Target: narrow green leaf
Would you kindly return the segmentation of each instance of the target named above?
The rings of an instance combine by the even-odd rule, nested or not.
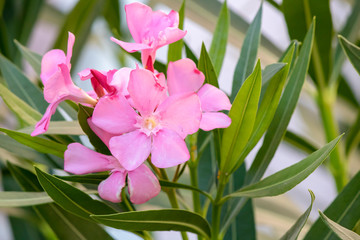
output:
[[[228,195],[228,197],[256,197],[275,196],[279,195],[288,191],[294,187],[302,181],[314,171],[317,167],[321,165],[324,160],[328,157],[331,152],[340,140],[342,135],[341,135],[324,146],[320,149],[299,162],[276,173],[258,182],[251,185],[247,186],[232,194]]]
[[[357,146],[359,144],[360,140],[360,109],[358,109],[357,117],[355,121],[351,127],[347,134],[346,143],[346,153],[349,154],[353,148]]]
[[[230,100],[233,102],[239,90],[243,84],[245,80],[252,72],[256,61],[257,53],[259,47],[261,31],[262,7],[261,5],[254,19],[250,25],[245,37],[241,50],[239,59],[235,68],[234,76],[233,80],[232,89]]]
[[[352,229],[354,228],[360,218],[360,171],[359,171],[344,188],[341,192],[336,198],[324,212],[326,216],[345,228]],[[307,234],[304,239],[305,240],[320,239],[324,240],[333,239],[337,239],[334,233],[327,227],[323,221],[319,218],[312,226]]]
[[[344,227],[333,221],[324,214],[319,210],[319,213],[321,218],[332,231],[339,237],[343,240],[360,240],[360,235]]]
[[[120,22],[120,10],[119,1],[117,0],[106,0],[105,6],[103,11],[103,15],[109,27],[113,34],[119,36],[121,35]]]
[[[159,180],[161,186],[166,188],[170,188],[185,189],[198,192],[209,198],[211,200],[213,200],[212,196],[206,192],[203,191],[197,188],[190,185],[182,184],[174,182],[167,181],[161,180]]]
[[[339,41],[346,55],[354,67],[356,71],[360,74],[360,48],[357,46],[353,44],[343,37],[344,36],[338,35]]]
[[[183,39],[181,39],[169,45],[168,54],[168,64],[171,60],[171,62],[181,59],[182,55],[183,43]],[[178,13],[179,13],[179,29],[183,29],[184,24],[185,12],[185,8],[186,0],[183,0],[181,7]]]
[[[12,111],[14,113],[27,125],[32,125],[37,123],[42,117],[42,116],[38,111],[34,109],[25,102],[19,98],[4,86],[4,85],[0,84],[0,95],[5,103]]]
[[[199,61],[198,64],[198,69],[205,74],[205,82],[210,84],[218,88],[219,88],[218,82],[217,75],[214,68],[213,64],[209,55],[204,44],[203,42],[202,45]]]
[[[41,71],[41,64],[42,56],[32,51],[24,46],[19,42],[16,40],[14,40],[15,43],[17,47],[20,51],[22,55],[32,67],[37,74],[40,75]]]
[[[53,201],[46,193],[47,192],[13,192],[7,191],[5,192],[0,192],[0,207],[20,207],[36,205],[37,205],[54,202]]]
[[[50,197],[60,206],[65,210],[71,213],[90,221],[93,219],[89,217],[92,214],[108,214],[116,212],[111,208],[105,204],[97,200],[93,200],[89,195],[78,189],[55,177],[48,174],[35,167],[38,179],[41,185]]]
[[[263,175],[278,147],[286,131],[286,129],[297,103],[307,72],[309,64],[314,34],[314,25],[312,24],[305,38],[304,43],[300,51],[299,56],[289,77],[288,81],[273,119],[266,133],[263,144],[256,156],[255,159],[247,173],[246,184],[249,184],[258,181]]]
[[[3,132],[12,138],[20,143],[32,148],[39,152],[52,154],[61,158],[63,158],[65,150],[66,150],[67,146],[53,141],[38,137],[33,137],[27,134],[2,128],[0,128],[0,131]]]
[[[161,210],[156,210],[142,211],[130,212],[106,215],[92,215],[92,218],[105,225],[110,227],[132,231],[146,230],[151,231],[168,231],[172,230],[177,231],[183,231],[192,232],[201,235],[205,237],[210,238],[211,234],[210,228],[208,222],[198,214],[183,210],[175,209],[165,209]]]
[[[256,117],[261,88],[261,70],[260,61],[258,61],[253,73],[248,77],[239,91],[232,105],[229,116],[232,120],[232,122],[230,126],[224,130],[221,146],[221,159],[220,170],[225,174],[230,173],[237,164],[239,158],[251,135]]]
[[[285,141],[302,150],[310,154],[311,153],[319,149],[316,147],[311,143],[307,140],[302,137],[291,131],[287,130],[284,137],[284,141]]]
[[[263,71],[262,72],[262,83],[263,87],[262,88],[262,92],[265,92],[263,88],[264,88],[265,84],[266,86],[269,84],[270,78],[271,80],[274,76],[276,74],[286,66],[286,64],[284,63],[272,63],[274,64],[267,65]]]
[[[214,33],[209,53],[210,56],[213,61],[216,74],[219,75],[223,62],[226,50],[227,44],[228,34],[230,22],[230,18],[229,11],[227,5],[227,1],[225,0],[220,11],[220,12]]]
[[[55,176],[58,178],[67,181],[83,183],[88,184],[94,184],[98,185],[102,181],[109,177],[109,173],[93,173],[91,174],[78,175],[60,176]]]
[[[59,135],[83,135],[85,134],[80,125],[78,121],[53,121],[52,123],[51,121],[48,130],[43,134],[48,135],[52,134]],[[18,130],[20,132],[29,134],[34,130],[34,126],[30,126],[32,127],[29,127]]]
[[[300,217],[295,223],[285,234],[280,240],[297,240],[299,235],[301,231],[305,225],[308,218],[312,209],[313,203],[315,199],[315,196],[311,190],[309,190],[309,192],[311,196],[311,202],[309,208],[305,211],[303,215],[300,216]]]
[[[184,42],[186,57],[194,61],[197,66],[198,66],[198,60],[197,58],[186,42]]]

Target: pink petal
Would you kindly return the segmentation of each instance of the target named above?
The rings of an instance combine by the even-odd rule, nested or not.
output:
[[[144,164],[143,164],[134,170],[128,172],[128,189],[130,196],[130,201],[135,204],[141,204],[146,202],[152,198],[158,195],[161,189],[160,185],[158,180],[151,170]]]
[[[115,135],[108,132],[96,126],[92,121],[92,117],[91,117],[87,119],[87,122],[92,131],[102,140],[107,147],[109,147],[109,142],[111,138],[115,136]]]
[[[186,94],[179,94],[173,95],[167,98],[164,102],[160,104],[156,111],[158,113],[159,113],[162,119],[162,126],[169,128],[177,132],[181,137],[185,138],[189,134],[195,133],[199,128],[201,117],[201,111],[200,102],[198,96],[194,93],[188,93]]]
[[[58,49],[53,49],[55,50],[51,50],[44,55],[41,62],[41,72],[40,77],[44,85],[45,85],[48,79],[54,74],[58,71],[58,64],[65,63],[66,63],[66,57],[63,51]]]
[[[79,76],[82,81],[87,80],[93,77],[91,73],[91,69],[89,68],[87,68],[83,70],[78,73]]]
[[[167,73],[168,85],[169,94],[171,95],[181,93],[193,92],[197,92],[203,84],[205,77],[203,73],[198,70],[195,64],[192,60],[184,58],[175,62],[169,62]]]
[[[136,43],[141,43],[144,36],[148,30],[149,27],[152,19],[152,9],[148,6],[144,4],[136,2],[135,3],[127,4],[125,7],[126,17],[129,30]]]
[[[134,69],[130,74],[130,78],[128,86],[128,91],[136,109],[140,112],[143,117],[147,116],[154,111],[154,110],[159,104],[165,90],[165,88],[158,83],[153,73],[147,70],[141,69]]]
[[[135,125],[137,121],[138,114],[132,108],[124,97],[120,95],[111,95],[113,96],[104,97],[100,99],[95,108],[93,114],[92,120],[95,125],[112,134],[121,134],[129,132],[135,130]]]
[[[155,62],[156,54],[156,49],[154,48],[150,48],[152,49],[145,49],[141,51],[141,57],[143,66],[148,70],[153,71],[154,68],[153,63]]]
[[[189,152],[185,142],[176,132],[169,129],[164,128],[158,132],[153,138],[153,145],[151,151],[151,160],[153,164],[157,167],[161,168],[165,168],[172,167],[185,162],[190,158]]]
[[[67,50],[66,63],[69,69],[71,69],[71,65],[70,62],[72,55],[73,47],[75,40],[75,36],[70,32],[68,32],[68,41]]]
[[[110,82],[108,78],[108,84],[116,88],[117,93],[122,95],[125,96],[129,95],[128,91],[127,89],[130,76],[130,73],[133,69],[125,67],[126,68],[122,68],[115,72],[113,76],[110,80]]]
[[[231,119],[225,114],[220,112],[205,112],[204,114],[203,112],[202,118],[200,124],[200,128],[205,131],[209,131],[214,129],[217,128],[225,128],[229,127],[231,123]]]
[[[166,28],[163,32],[159,34],[159,37],[160,41],[158,43],[157,48],[159,48],[165,45],[167,45],[177,41],[181,39],[185,36],[187,32],[180,29],[176,27],[177,28]]]
[[[115,38],[111,37],[111,41],[115,42],[116,43],[122,47],[125,50],[130,53],[131,53],[142,50],[151,49],[153,48],[149,46],[149,45],[141,43],[132,43],[124,42]]]
[[[229,110],[230,110],[231,106],[229,99],[225,93],[219,89],[209,84],[205,84],[198,92],[198,95],[200,99],[201,103],[201,107],[204,112],[212,111]]]
[[[143,133],[137,130],[135,131],[111,138],[109,143],[110,147],[110,150],[114,157],[118,159],[120,163],[126,170],[131,171],[138,167],[146,160],[150,153],[151,147],[151,138],[147,136]]]
[[[126,172],[116,171],[115,171],[106,179],[99,184],[98,189],[99,194],[101,198],[115,203],[120,202],[121,202],[121,191],[124,186],[125,186]]]
[[[68,147],[64,154],[64,170],[71,173],[76,174],[85,174],[112,170],[118,161],[112,156],[108,156],[91,150],[84,146],[79,143],[73,143],[68,145]]]

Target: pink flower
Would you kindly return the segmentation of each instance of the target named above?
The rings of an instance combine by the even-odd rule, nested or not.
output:
[[[219,89],[209,84],[203,84],[205,78],[202,72],[197,69],[195,63],[189,59],[182,59],[175,62],[170,62],[168,66],[167,76],[169,96],[180,93],[197,92],[201,103],[201,108],[203,112],[200,124],[200,128],[207,131],[217,128],[227,128],[231,123],[231,119],[226,114],[217,111],[226,110],[230,110],[231,104],[226,94]]]
[[[84,91],[73,84],[70,74],[70,67],[71,69],[70,61],[72,54],[72,49],[75,39],[74,35],[69,32],[67,55],[61,50],[55,49],[48,52],[43,56],[41,64],[41,73],[40,77],[44,86],[44,97],[47,102],[50,103],[43,117],[36,125],[34,130],[31,135],[34,136],[41,134],[47,131],[51,117],[55,112],[57,107],[62,101],[67,100],[94,105],[96,104],[96,100],[92,98]]]
[[[141,3],[133,3],[125,6],[126,16],[127,21],[130,32],[136,43],[129,43],[118,40],[112,37],[111,40],[118,44],[127,51],[130,52],[142,51],[142,64],[150,70],[153,68],[153,64],[155,60],[156,50],[163,46],[177,41],[184,37],[186,33],[178,28],[179,22],[179,17],[178,12],[172,11],[168,14],[158,11],[153,12],[151,8]]]
[[[154,165],[160,168],[165,168],[175,166],[189,160],[189,153],[186,145],[184,139],[188,134],[192,134],[198,130],[201,118],[201,112],[199,99],[195,93],[176,94],[166,98],[166,89],[159,81],[152,72],[142,69],[136,69],[131,72],[128,86],[128,90],[131,100],[131,106],[124,96],[120,95],[114,95],[101,98],[95,108],[93,113],[92,120],[93,124],[105,131],[116,136],[111,138],[109,142],[109,147],[111,152],[119,161],[122,166],[130,172],[140,166],[147,158],[151,152],[151,160]]]
[[[101,154],[91,150],[78,143],[71,143],[65,152],[64,159],[64,170],[74,174],[85,174],[106,171],[111,171],[110,176],[99,184],[98,191],[101,198],[113,202],[121,202],[121,190],[125,187],[126,177],[127,175],[128,191],[130,195],[130,201],[136,204],[141,204],[158,195],[161,189],[160,185],[156,177],[148,167],[144,163],[132,171],[128,171],[123,168],[117,159],[112,156]]]

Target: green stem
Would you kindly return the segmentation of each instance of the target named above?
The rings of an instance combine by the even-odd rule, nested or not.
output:
[[[212,215],[212,240],[217,240],[221,239],[219,234],[220,232],[221,211],[222,204],[221,202],[222,196],[224,192],[226,184],[224,183],[227,181],[220,181],[223,179],[220,179],[219,184],[217,191],[217,194],[215,200],[213,204]]]
[[[193,203],[194,211],[199,214],[202,215],[200,200],[200,196],[199,192],[195,191],[192,191]],[[197,168],[189,167],[190,173],[191,185],[194,187],[198,188],[198,179]]]

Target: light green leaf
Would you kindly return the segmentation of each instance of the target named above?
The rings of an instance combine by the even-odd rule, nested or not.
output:
[[[226,50],[227,44],[229,26],[230,22],[230,18],[229,11],[227,5],[227,1],[225,0],[220,11],[216,27],[214,32],[209,54],[214,64],[215,71],[217,75],[219,75],[222,65]]]
[[[234,197],[256,197],[275,196],[279,195],[288,191],[294,187],[302,181],[314,171],[326,159],[337,144],[341,138],[341,135],[324,146],[320,149],[299,162],[276,173],[258,182],[248,186],[241,188],[240,190],[228,195],[228,196],[224,198]]]
[[[14,40],[15,43],[17,47],[20,51],[22,55],[32,67],[37,74],[40,75],[41,71],[41,64],[42,56],[32,51],[24,46],[19,42],[16,40]]]
[[[356,71],[360,74],[360,48],[357,46],[353,44],[343,37],[344,36],[339,35],[339,41],[346,55],[354,67]]]
[[[275,74],[276,74],[287,65],[284,63],[275,63],[273,64],[267,65],[263,71],[262,72],[262,82],[263,88],[269,84],[269,80],[273,78]],[[266,92],[263,90],[262,88],[262,92]]]
[[[360,235],[344,227],[333,221],[324,214],[319,210],[319,213],[321,218],[332,231],[336,233],[336,235],[342,239],[343,240],[360,240]]]
[[[44,204],[53,202],[53,200],[48,196],[46,192],[11,192],[7,191],[5,192],[0,192],[0,207],[20,207],[36,205]]]
[[[251,135],[255,121],[258,108],[258,104],[261,88],[261,70],[260,61],[258,61],[253,73],[248,77],[239,91],[232,105],[229,116],[232,120],[231,125],[224,130],[221,146],[221,160],[220,169],[222,173],[226,174],[231,172],[237,164],[239,158]]]
[[[30,125],[36,124],[42,117],[42,116],[38,111],[34,109],[25,102],[19,98],[4,86],[4,85],[0,84],[0,95],[5,103],[25,124]]]
[[[295,223],[285,234],[280,240],[297,240],[298,237],[301,231],[305,225],[308,218],[312,209],[313,203],[315,199],[315,196],[311,190],[309,190],[309,192],[311,196],[311,202],[309,208],[305,211],[303,215],[300,216],[300,217]]]
[[[83,218],[91,221],[90,214],[108,214],[116,212],[111,208],[105,204],[97,200],[92,199],[91,197],[82,191],[55,177],[48,174],[35,167],[36,172],[38,179],[40,183],[43,188],[52,199],[61,207],[65,210],[71,213]]]
[[[254,19],[250,25],[245,37],[241,50],[239,59],[235,68],[234,76],[233,80],[232,89],[230,100],[233,102],[239,90],[243,84],[246,78],[252,73],[255,63],[259,46],[261,33],[262,4],[261,5]]]
[[[92,218],[105,225],[110,227],[132,231],[148,230],[149,231],[168,231],[172,230],[177,231],[184,231],[196,233],[205,237],[210,238],[211,234],[210,228],[208,222],[198,214],[183,210],[175,209],[164,209],[162,210],[156,210],[142,211],[130,212],[106,215],[92,215]]]
[[[85,134],[81,128],[81,127],[78,121],[53,121],[52,123],[51,121],[48,130],[43,134],[48,135],[52,134],[61,135],[83,135]],[[30,126],[32,127],[29,127],[18,130],[20,132],[29,134],[34,130],[34,126]]]
[[[210,84],[218,88],[219,88],[218,82],[217,75],[214,68],[213,64],[209,55],[204,44],[203,42],[202,45],[199,61],[198,64],[198,69],[205,74],[205,82]]]
[[[33,137],[27,134],[2,128],[0,128],[0,131],[5,133],[6,134],[10,137],[19,142],[40,152],[52,154],[61,158],[63,158],[65,150],[66,150],[67,146],[53,141],[38,137]]]
[[[172,43],[169,45],[168,54],[168,64],[171,60],[171,62],[181,59],[182,55],[183,43],[183,39],[181,39],[176,42]],[[181,7],[178,13],[179,13],[179,29],[183,29],[184,23],[185,14],[185,10],[186,0],[183,0]]]

